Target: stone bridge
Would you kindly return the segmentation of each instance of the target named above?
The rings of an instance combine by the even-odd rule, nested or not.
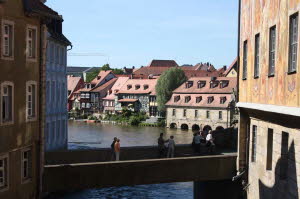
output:
[[[164,159],[157,159],[157,147],[128,147],[122,148],[121,155],[121,162],[110,161],[111,157],[110,149],[86,150],[52,152],[46,153],[46,165],[44,168],[44,173],[43,192],[49,192],[94,188],[100,188],[118,186],[128,186],[146,184],[169,183],[173,182],[210,181],[230,180],[236,174],[236,159],[237,155],[229,149],[218,149],[215,154],[208,155],[203,146],[202,151],[202,155],[194,156],[190,146],[186,145],[177,145],[175,158]]]

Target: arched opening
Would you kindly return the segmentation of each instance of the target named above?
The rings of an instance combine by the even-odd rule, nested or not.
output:
[[[196,124],[195,123],[192,127],[192,130],[195,131],[199,131],[200,130],[200,126]]]
[[[208,131],[212,130],[211,126],[207,125],[205,127],[204,125],[203,131],[207,133]]]
[[[216,131],[223,131],[225,129],[221,126],[218,126],[216,129]]]
[[[171,123],[170,126],[171,129],[173,129],[177,128],[177,124],[175,123]]]
[[[182,130],[188,130],[188,125],[186,124],[182,124],[181,127]]]

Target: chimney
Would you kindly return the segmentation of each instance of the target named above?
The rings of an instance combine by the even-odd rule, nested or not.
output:
[[[224,70],[227,70],[227,66],[225,64],[223,67]]]

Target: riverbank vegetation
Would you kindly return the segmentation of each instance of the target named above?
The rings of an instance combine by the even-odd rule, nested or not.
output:
[[[134,126],[138,126],[139,124],[149,118],[148,117],[145,112],[139,112],[137,113],[125,108],[124,107],[121,114],[107,114],[104,118],[104,120],[110,121],[114,121],[122,123],[127,123]]]

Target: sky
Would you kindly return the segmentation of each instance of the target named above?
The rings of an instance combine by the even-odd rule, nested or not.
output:
[[[72,56],[68,55],[68,66],[101,66],[108,63],[115,68],[147,66],[153,59],[174,59],[179,65],[190,64],[194,65],[201,62],[210,62],[217,68],[230,65],[237,55],[238,4],[238,0],[83,0],[47,0],[46,4],[64,17],[63,29],[65,36],[73,43],[73,49],[67,53],[74,53]],[[84,55],[98,55],[96,56],[75,56],[73,55],[81,52]]]

